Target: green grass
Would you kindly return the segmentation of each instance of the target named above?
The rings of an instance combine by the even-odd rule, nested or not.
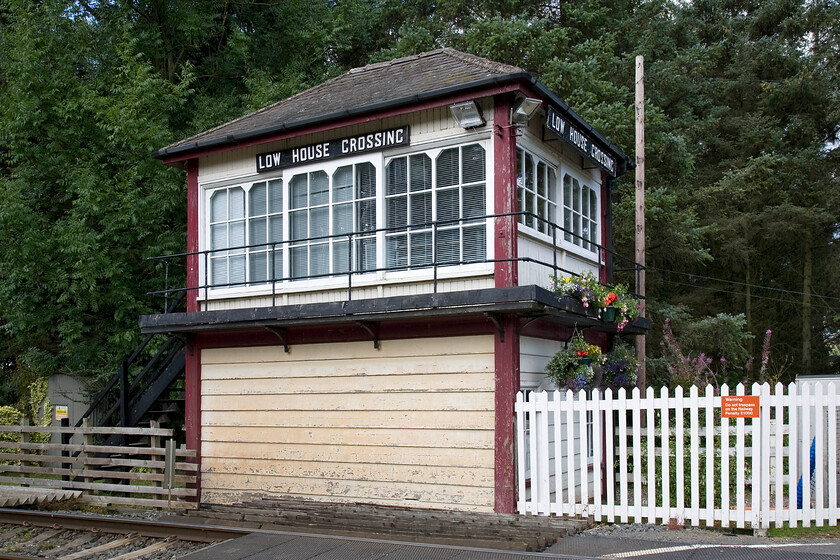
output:
[[[792,528],[786,523],[783,527],[779,528],[772,527],[767,529],[767,537],[774,537],[799,538],[840,538],[840,526],[830,527],[829,526],[819,527],[812,526],[808,527],[798,527]]]

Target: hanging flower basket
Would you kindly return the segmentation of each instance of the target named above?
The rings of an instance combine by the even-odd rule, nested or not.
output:
[[[618,284],[610,288],[600,283],[590,272],[577,276],[570,276],[560,279],[551,277],[551,288],[555,293],[575,299],[581,302],[584,308],[595,310],[604,323],[616,323],[616,329],[620,332],[634,319],[638,316],[639,303],[631,293],[626,285]]]

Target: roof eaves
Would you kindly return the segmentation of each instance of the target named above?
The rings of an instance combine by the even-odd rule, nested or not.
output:
[[[231,134],[224,137],[197,141],[172,147],[163,148],[153,153],[153,157],[163,159],[180,156],[190,153],[239,143],[271,135],[300,129],[337,119],[349,118],[439,98],[456,93],[469,91],[516,82],[524,82],[533,85],[538,83],[536,79],[525,71],[494,76],[464,84],[459,84],[422,93],[386,101],[364,105],[355,108],[322,115],[290,123],[281,123],[254,130],[241,134]]]

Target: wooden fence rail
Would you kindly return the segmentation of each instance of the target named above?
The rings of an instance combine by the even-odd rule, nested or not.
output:
[[[702,393],[694,386],[686,396],[680,386],[671,395],[667,389],[625,392],[542,392],[519,393],[516,403],[518,512],[542,515],[584,515],[606,521],[666,523],[673,518],[691,525],[751,527],[760,531],[772,525],[835,526],[840,518],[838,462],[838,392],[835,384],[817,385],[753,385],[749,393],[739,384],[733,396],[725,384],[717,395],[710,385]]]
[[[171,429],[162,429],[153,424],[150,428],[89,427],[86,423],[82,427],[47,426],[28,426],[24,420],[20,426],[0,426],[0,484],[83,491],[80,500],[93,503],[131,505],[162,508],[197,509],[197,503],[195,450],[175,447]],[[109,436],[113,434],[145,438],[143,445],[105,445],[97,443],[94,436]],[[68,439],[76,435],[82,436],[82,444],[37,442],[36,434],[62,434]]]

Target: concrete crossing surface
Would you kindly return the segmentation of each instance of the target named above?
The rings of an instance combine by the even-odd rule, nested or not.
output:
[[[568,537],[541,553],[507,551],[477,548],[295,533],[263,531],[221,543],[183,557],[187,560],[522,560],[620,558],[644,560],[838,560],[840,556],[840,542],[767,543],[759,545],[733,545],[663,542],[612,537],[599,537],[583,536]]]

